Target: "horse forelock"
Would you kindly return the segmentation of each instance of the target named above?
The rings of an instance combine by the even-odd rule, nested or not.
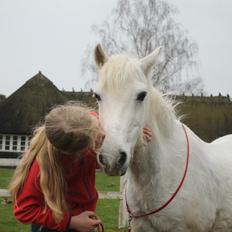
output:
[[[137,80],[141,82],[145,82],[147,80],[146,79],[142,71],[138,60],[130,58],[126,55],[125,54],[121,54],[119,55],[115,55],[111,57],[103,67],[100,73],[100,78],[99,82],[101,88],[110,92],[113,93],[117,92],[126,86],[128,86],[128,82],[135,81]]]

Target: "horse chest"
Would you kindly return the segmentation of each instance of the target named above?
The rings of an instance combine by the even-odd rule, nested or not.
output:
[[[208,229],[212,226],[213,218],[202,210],[198,211],[199,207],[188,205],[188,208],[184,207],[184,199],[177,197],[168,207],[158,212],[145,217],[137,218],[133,218],[131,223],[133,232],[153,231],[162,232],[174,232],[172,231],[181,232],[181,231],[188,232],[205,232],[210,230]],[[134,189],[134,186],[128,189],[128,204],[132,213],[136,215],[144,214],[149,213],[159,208],[168,196],[163,197],[151,194],[150,195],[148,187],[141,188],[140,191]],[[213,208],[209,211],[213,213]]]
[[[155,206],[154,203],[155,199],[154,194],[155,196],[154,192],[151,192],[148,186],[145,185],[145,186],[137,188],[134,187],[136,186],[131,185],[131,186],[129,185],[127,189],[127,194],[128,204],[133,212],[135,212],[139,213],[144,212]]]

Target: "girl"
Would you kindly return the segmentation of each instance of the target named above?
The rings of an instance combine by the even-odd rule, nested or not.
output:
[[[56,107],[46,116],[44,125],[36,129],[27,152],[23,156],[16,170],[10,185],[10,189],[14,202],[14,214],[17,219],[23,223],[28,224],[32,224],[32,232],[43,231],[43,232],[58,231],[64,231],[69,232],[73,231],[88,232],[92,230],[100,224],[101,220],[97,219],[94,212],[96,207],[98,196],[95,186],[95,170],[97,166],[96,156],[96,152],[100,147],[104,138],[104,134],[99,125],[96,115],[87,108],[73,104]],[[150,137],[149,131],[145,130],[144,135],[148,141]]]
[[[96,117],[91,115],[89,109],[74,104],[60,106],[54,109],[46,116],[44,125],[36,129],[28,150],[22,158],[20,164],[16,169],[10,188],[14,201],[14,214],[17,219],[23,223],[28,224],[32,224],[32,231],[75,231],[86,232],[95,228],[101,221],[93,219],[95,209],[98,196],[95,186],[96,155],[94,151],[99,148],[103,137],[103,133],[98,125]]]

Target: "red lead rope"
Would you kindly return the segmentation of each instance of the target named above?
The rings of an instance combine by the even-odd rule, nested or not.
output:
[[[185,126],[182,124],[183,129],[185,134],[187,145],[187,156],[185,168],[184,174],[176,190],[173,194],[168,200],[165,204],[158,208],[151,211],[150,212],[138,215],[137,215],[131,211],[131,210],[129,207],[126,195],[126,190],[125,193],[125,198],[127,210],[129,214],[129,225],[128,232],[132,231],[131,230],[130,223],[133,218],[136,218],[134,219],[145,217],[156,213],[162,210],[168,206],[175,197],[179,191],[183,184],[186,177],[187,172],[188,168],[190,153],[190,148],[188,136]]]

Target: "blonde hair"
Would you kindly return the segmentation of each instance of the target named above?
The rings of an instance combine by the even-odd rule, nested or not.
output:
[[[45,117],[45,121],[46,133],[49,140],[56,148],[67,153],[71,154],[74,152],[79,151],[87,147],[92,147],[90,148],[95,149],[95,141],[97,136],[99,132],[99,127],[94,121],[93,117],[91,114],[92,109],[71,102],[66,105],[60,106],[54,109]]]
[[[63,174],[62,166],[60,163],[60,156],[73,153],[77,154],[86,147],[95,148],[95,141],[99,132],[99,128],[90,114],[91,109],[71,103],[73,104],[62,105],[57,107],[50,111],[48,115],[45,118],[45,124],[35,130],[34,134],[31,140],[30,145],[27,151],[23,156],[15,171],[9,187],[11,193],[14,201],[15,201],[26,179],[33,161],[37,160],[40,170],[40,185],[42,193],[43,193],[46,206],[50,208],[56,221],[62,220],[64,213],[69,209],[65,198],[66,188],[66,184]]]

